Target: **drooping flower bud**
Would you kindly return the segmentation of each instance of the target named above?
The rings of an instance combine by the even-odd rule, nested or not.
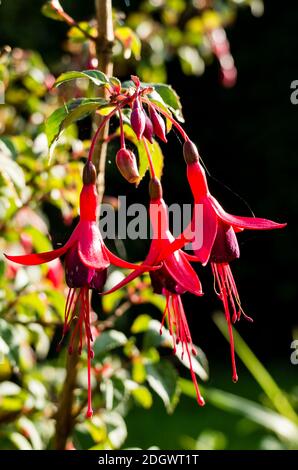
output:
[[[138,183],[140,178],[137,163],[136,157],[133,152],[127,149],[122,148],[117,152],[116,159],[116,163],[119,170],[123,177],[130,183]]]
[[[145,127],[143,135],[151,144],[153,142],[153,138],[154,132],[153,125],[151,119],[145,113]]]
[[[83,169],[83,187],[80,194],[80,217],[82,220],[95,221],[97,217],[98,202],[98,198],[96,186],[96,175],[97,177],[96,169],[93,163],[88,160],[85,165]]]
[[[149,187],[149,191],[150,199],[153,200],[162,199],[163,196],[162,187],[159,179],[155,177],[150,180]]]
[[[83,183],[84,185],[95,184],[96,182],[96,169],[94,165],[91,161],[88,160],[84,167],[83,172]]]
[[[142,137],[145,129],[146,123],[146,117],[144,112],[140,104],[139,100],[135,99],[133,106],[133,109],[131,115],[131,125],[139,141]]]
[[[167,142],[166,133],[165,121],[164,120],[156,111],[153,107],[150,107],[150,116],[153,126],[154,133],[164,142],[166,143]]]
[[[188,140],[184,143],[183,148],[183,152],[184,158],[187,164],[190,164],[195,163],[199,161],[199,155],[198,150],[196,146],[192,141]]]

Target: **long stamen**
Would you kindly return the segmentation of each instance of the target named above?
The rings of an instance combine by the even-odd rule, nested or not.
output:
[[[66,333],[68,331],[70,324],[71,320],[69,323],[69,315],[71,311],[73,312],[72,306],[76,292],[76,288],[72,289],[70,287],[69,291],[66,304],[65,311],[64,329],[65,329],[64,333]],[[76,306],[77,300],[78,298],[77,297],[75,304]]]
[[[220,293],[220,297],[223,303],[224,310],[227,323],[230,343],[230,349],[232,368],[232,380],[237,383],[238,377],[237,373],[235,355],[234,340],[231,319],[229,302],[234,312],[233,318],[234,320],[235,312],[235,307],[234,298],[237,300],[235,293],[228,274],[229,272],[229,265],[224,263],[212,263],[212,269],[216,279]]]
[[[200,392],[195,373],[193,369],[191,352],[194,356],[196,353],[195,349],[194,349],[190,332],[184,310],[180,295],[175,294],[165,291],[165,294],[167,299],[166,308],[164,314],[167,314],[170,334],[173,338],[173,345],[174,353],[176,353],[176,343],[181,344],[182,352],[182,360],[186,349],[188,359],[191,377],[195,387],[198,405],[202,406],[205,404],[204,400]],[[174,331],[173,324],[176,326]]]
[[[195,387],[197,397],[198,405],[203,406],[205,402],[200,392],[195,373],[193,369],[192,360],[190,349],[194,354],[194,350],[191,336],[183,305],[182,302],[181,297],[175,294],[175,306],[177,310],[177,315],[179,316],[181,323],[181,331],[182,335],[181,340],[185,347],[187,353],[189,364],[191,376],[193,382]]]
[[[167,295],[166,300],[166,304],[164,312],[162,318],[160,329],[160,335],[162,335],[162,332],[165,320],[168,312],[169,306],[169,298]]]
[[[91,349],[91,344],[92,338],[90,326],[90,314],[89,295],[89,291],[87,287],[83,289],[84,300],[83,304],[84,304],[85,330],[86,337],[87,341],[87,357],[88,379],[88,401],[86,417],[91,418],[93,414],[92,403],[92,399],[91,376],[91,360],[93,357],[93,352]]]
[[[69,354],[73,354],[72,353],[74,349],[74,341],[78,331],[79,330],[83,319],[82,312],[81,310],[76,324],[74,328],[73,329],[71,336],[68,351],[69,349]],[[82,295],[83,289],[80,289],[80,290],[75,303],[74,306],[72,313],[72,317],[73,319],[75,314],[77,303],[78,305],[78,301],[80,298],[81,303],[81,305],[83,300]]]

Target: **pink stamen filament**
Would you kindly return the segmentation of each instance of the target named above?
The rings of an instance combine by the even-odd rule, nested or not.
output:
[[[228,273],[232,274],[229,265],[226,263],[211,263],[213,273],[217,283],[219,289],[221,301],[223,302],[224,310],[227,323],[230,343],[230,349],[232,368],[232,380],[237,383],[238,379],[237,371],[236,367],[235,352],[233,332],[230,312],[229,301],[233,311],[233,320],[236,314],[236,320],[238,315],[235,313],[235,307],[234,298],[239,299],[238,293],[233,287],[230,283],[230,279]]]
[[[173,344],[174,354],[176,351],[176,344],[181,343],[182,353],[182,360],[186,350],[189,363],[191,377],[194,384],[198,403],[202,407],[205,403],[203,398],[201,395],[194,370],[193,371],[192,360],[190,350],[193,354],[195,351],[192,342],[191,336],[180,295],[171,293],[165,290],[165,293],[167,300],[165,311],[163,317],[162,324],[163,326],[165,314],[167,317],[170,333],[173,338]],[[173,325],[175,325],[175,330],[174,332]]]
[[[89,295],[89,288],[83,288],[83,308],[85,323],[85,331],[87,343],[87,356],[88,378],[88,403],[86,417],[91,418],[93,414],[92,403],[92,398],[91,377],[91,360],[93,357],[93,353],[91,349],[91,344],[92,338],[90,324],[90,318]]]
[[[150,170],[151,178],[155,178],[155,171],[152,159],[147,142],[145,138],[142,139],[143,143],[145,149],[149,164]]]
[[[154,108],[160,113],[166,117],[167,119],[171,121],[171,122],[176,128],[181,135],[184,140],[185,141],[186,141],[190,140],[187,134],[179,123],[169,114],[163,109],[161,108],[157,105],[149,100],[145,98],[143,98],[142,101],[145,102],[150,108],[150,106]]]
[[[65,311],[65,319],[62,338],[59,345],[63,339],[65,334],[69,329],[72,322],[77,316],[76,312],[79,301],[80,303],[80,308],[76,323],[71,334],[68,351],[69,350],[70,355],[73,352],[76,336],[79,335],[78,346],[78,353],[81,354],[83,343],[83,327],[85,332],[85,339],[87,346],[87,358],[88,380],[88,403],[86,416],[89,418],[93,416],[92,403],[91,374],[91,359],[93,358],[94,354],[91,348],[91,343],[93,340],[91,331],[90,320],[89,287],[81,287],[76,297],[77,288],[70,289],[67,296]]]
[[[125,149],[126,147],[125,141],[125,137],[123,123],[123,119],[122,114],[120,109],[119,108],[119,113],[120,131],[120,136],[121,148]]]
[[[92,139],[88,157],[88,161],[92,161],[93,154],[95,149],[96,143],[99,135],[102,130],[107,123],[117,111],[118,109],[119,108],[114,108],[108,115],[104,117],[101,123],[97,129]]]

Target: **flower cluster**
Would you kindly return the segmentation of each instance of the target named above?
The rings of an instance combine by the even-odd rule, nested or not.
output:
[[[69,354],[77,347],[80,354],[84,341],[87,347],[88,367],[88,401],[87,416],[92,417],[91,390],[91,361],[93,356],[89,293],[93,290],[106,295],[124,286],[145,272],[149,273],[153,291],[164,296],[167,302],[162,320],[162,326],[166,320],[173,341],[173,349],[179,344],[182,355],[186,354],[197,396],[197,400],[200,405],[204,404],[192,365],[192,357],[196,354],[181,297],[186,292],[199,296],[203,295],[201,282],[191,263],[196,262],[203,266],[210,265],[214,276],[215,291],[222,303],[230,335],[233,381],[237,380],[234,350],[232,324],[240,319],[241,315],[250,320],[243,310],[234,278],[229,264],[240,256],[237,234],[245,229],[254,230],[264,230],[281,228],[286,225],[260,218],[235,216],[227,213],[209,191],[207,179],[197,148],[168,110],[148,98],[153,88],[143,86],[137,77],[132,77],[132,86],[123,89],[117,83],[109,88],[111,112],[104,117],[94,136],[90,147],[89,156],[83,171],[83,184],[80,196],[80,219],[70,238],[64,246],[53,251],[19,256],[6,255],[10,261],[26,265],[35,265],[45,263],[64,256],[65,276],[69,290],[66,302],[63,336],[70,332]],[[140,178],[137,159],[134,153],[126,148],[126,140],[123,121],[129,116],[130,126],[136,137],[142,144],[147,155],[150,172],[149,197],[149,212],[153,235],[148,255],[143,263],[136,265],[120,259],[105,246],[98,225],[99,203],[96,186],[96,170],[92,160],[96,142],[104,125],[108,123],[113,116],[118,116],[120,127],[120,139],[121,147],[116,156],[116,163],[121,174],[129,183],[138,183]],[[168,214],[163,196],[162,185],[156,174],[149,145],[155,136],[167,143],[165,118],[179,131],[184,141],[183,150],[186,167],[186,176],[192,192],[195,206],[202,207],[202,217],[198,217],[195,209],[189,225],[180,236],[175,239],[169,228]],[[125,279],[108,291],[103,291],[110,264],[132,270]],[[189,242],[192,242],[193,254],[191,255],[181,249]]]

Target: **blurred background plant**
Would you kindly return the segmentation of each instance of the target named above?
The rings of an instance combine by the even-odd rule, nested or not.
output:
[[[237,449],[241,448],[286,449],[298,448],[297,408],[298,404],[297,384],[293,366],[289,367],[290,349],[269,365],[282,384],[282,390],[239,335],[236,336],[236,350],[244,366],[240,372],[240,383],[236,386],[229,383],[228,351],[214,327],[207,326],[207,336],[202,332],[207,322],[194,317],[216,308],[213,303],[209,308],[187,299],[195,339],[218,365],[213,367],[209,384],[202,388],[208,403],[204,409],[197,409],[193,387],[179,357],[172,354],[170,336],[167,330],[160,336],[160,319],[164,306],[162,296],[152,295],[148,278],[144,277],[100,302],[97,296],[93,296],[95,346],[92,376],[95,415],[92,421],[84,419],[87,394],[85,354],[79,361],[70,428],[66,441],[66,449],[110,449],[157,446],[163,449]],[[0,106],[0,252],[28,253],[32,251],[45,251],[64,243],[76,222],[82,167],[88,149],[91,127],[90,117],[67,127],[57,144],[50,164],[44,123],[56,108],[72,97],[79,98],[93,92],[82,82],[56,90],[52,88],[56,75],[67,70],[97,67],[94,41],[96,26],[93,16],[94,6],[91,0],[82,7],[65,0],[62,7],[79,21],[68,27],[52,20],[56,16],[49,1],[42,11],[52,19],[43,18],[36,7],[24,6],[21,1],[2,3],[0,23],[3,45],[0,61],[0,77],[5,89],[5,104]],[[0,449],[55,449],[55,421],[60,394],[65,378],[66,347],[57,352],[62,330],[65,298],[65,288],[62,265],[59,260],[40,267],[23,268],[0,260]],[[145,82],[172,82],[179,90],[190,130],[197,108],[190,104],[197,92],[200,99],[207,89],[214,91],[217,104],[224,106],[227,91],[219,91],[218,75],[222,85],[230,87],[236,83],[237,72],[224,28],[234,23],[239,7],[248,6],[257,17],[264,9],[259,0],[235,1],[153,1],[147,2],[115,2],[114,21],[116,41],[114,49],[115,75],[124,78],[136,71]],[[128,198],[135,199],[136,193],[117,176],[114,161],[115,146],[111,143],[108,154],[106,198],[116,203],[115,195],[128,191]],[[172,185],[180,184],[179,171],[176,140],[172,144],[173,154],[165,157],[165,172],[172,176]],[[141,242],[121,244],[114,245],[121,255],[128,253],[137,260],[146,252]],[[205,354],[197,347],[198,353],[195,369],[200,381],[207,381],[209,374]],[[255,207],[277,213],[284,206],[274,200],[262,204],[247,192]],[[292,333],[285,335],[279,346],[272,319],[272,337],[267,318],[265,330],[276,351],[284,346]],[[202,128],[208,126],[208,122],[197,121],[203,148],[212,155],[215,151]],[[244,298],[250,299],[250,285],[256,282],[254,265],[250,274],[239,274],[248,285]],[[219,62],[212,65],[207,80],[213,75],[213,85],[197,78],[214,58]],[[292,285],[289,280],[284,294],[280,293],[280,304],[291,299]],[[220,316],[216,314],[213,321],[223,336],[226,332]],[[115,269],[110,275],[108,284],[124,275]],[[166,187],[174,202],[176,196],[169,183]],[[262,356],[262,347],[255,338],[252,342]],[[274,305],[261,313],[269,317],[274,310]],[[224,121],[217,124],[211,117],[215,134]],[[225,368],[221,365],[222,349],[226,353]],[[226,127],[223,132],[231,139],[233,130]],[[141,185],[138,195],[145,202],[146,197]],[[209,160],[212,171],[220,161]],[[210,342],[220,343],[212,354]],[[181,204],[189,195],[181,190]],[[269,237],[268,233],[261,246],[260,254]],[[204,107],[210,106],[210,93]],[[228,156],[228,143],[222,153]],[[186,87],[193,89],[190,97]],[[294,326],[289,321],[288,332]],[[196,76],[187,79],[183,74]],[[61,41],[66,32],[67,40]]]

